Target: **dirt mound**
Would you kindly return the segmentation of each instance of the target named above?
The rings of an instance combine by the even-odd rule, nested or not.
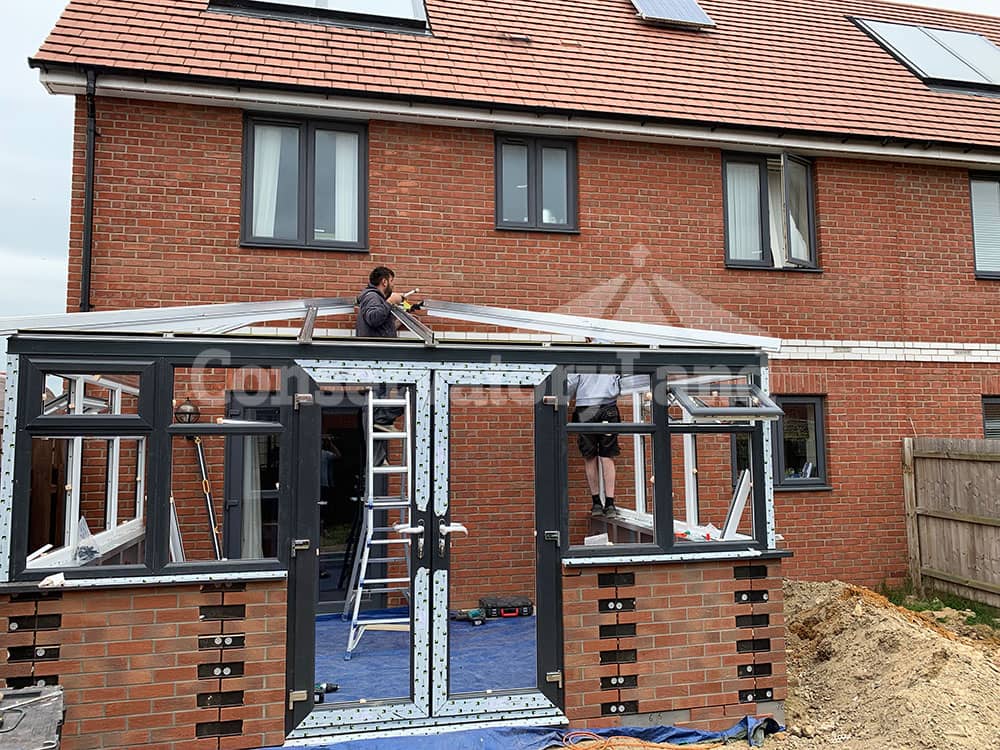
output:
[[[787,725],[803,729],[813,737],[780,736],[768,742],[768,747],[785,747],[797,750],[835,748],[842,750],[1000,750],[1000,652],[995,643],[976,641],[957,635],[929,617],[901,609],[870,590],[838,582],[823,583],[785,582],[789,694],[786,704]]]

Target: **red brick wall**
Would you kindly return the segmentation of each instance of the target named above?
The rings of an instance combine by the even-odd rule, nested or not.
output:
[[[771,700],[780,701],[785,699],[785,650],[780,563],[759,560],[609,567],[563,570],[566,713],[573,726],[614,726],[635,724],[633,713],[686,712],[666,722],[717,730],[729,727],[741,717],[758,713],[757,701],[740,702],[741,690],[771,690]],[[622,716],[602,714],[602,704],[637,700],[636,710]],[[601,626],[635,624],[635,636],[601,638]],[[601,664],[601,651],[636,651],[633,662]],[[634,584],[600,587],[600,573],[632,574]],[[637,676],[635,688],[603,688],[601,677]],[[771,676],[740,678],[739,666],[770,664]],[[765,578],[738,580],[736,570],[748,564],[767,568]],[[740,653],[737,642],[769,638],[768,650]],[[767,615],[767,626],[738,627],[737,615]],[[634,611],[610,611],[600,601],[635,599]],[[767,592],[767,602],[737,603],[737,592]]]
[[[93,287],[95,309],[152,305],[240,301],[357,293],[373,264],[394,266],[404,287],[420,286],[428,297],[770,334],[783,337],[955,341],[980,341],[995,321],[1000,284],[975,280],[967,170],[826,157],[815,161],[816,193],[821,274],[725,269],[721,153],[713,149],[582,138],[579,142],[580,235],[494,230],[493,135],[490,131],[380,122],[370,123],[370,253],[239,248],[242,115],[236,110],[100,98]],[[779,526],[798,556],[787,566],[792,575],[838,576],[869,584],[900,575],[905,567],[897,443],[913,419],[927,435],[980,437],[980,373],[996,373],[995,366],[954,367],[947,387],[926,375],[939,367],[777,362],[778,374],[828,372],[831,395],[827,407],[834,492],[781,494],[778,498]],[[83,109],[79,109],[68,298],[71,309],[78,303],[82,224]]]
[[[38,601],[11,601],[11,596],[0,596],[0,641],[3,657],[0,673],[5,682],[10,678],[55,675],[64,689],[66,710],[61,747],[65,750],[89,750],[99,748],[146,748],[150,750],[237,750],[281,743],[284,737],[286,610],[285,581],[246,584],[246,589],[190,586],[135,588],[124,590],[67,591],[55,598]],[[9,661],[6,648],[32,644],[59,648],[55,660]],[[61,614],[61,627],[51,630],[10,629],[10,620],[21,615]],[[240,736],[195,738],[198,723],[242,720]],[[242,704],[224,708],[198,707],[198,695],[220,691],[244,691]],[[239,662],[245,666],[243,677],[198,678],[198,664]],[[243,649],[199,649],[199,635],[246,635]],[[221,621],[201,618],[203,606],[244,605],[245,618]]]

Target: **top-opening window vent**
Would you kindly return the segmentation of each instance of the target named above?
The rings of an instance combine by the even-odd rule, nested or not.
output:
[[[652,23],[690,28],[705,28],[716,26],[712,20],[698,4],[695,0],[631,0],[642,20]]]
[[[422,30],[428,26],[424,0],[212,0],[212,5],[255,11],[270,11],[312,19],[327,19],[345,21],[351,23],[401,27]]]
[[[980,34],[912,25],[854,18],[856,23],[909,69],[926,82],[952,84],[970,84],[977,87],[1000,87],[1000,49]]]

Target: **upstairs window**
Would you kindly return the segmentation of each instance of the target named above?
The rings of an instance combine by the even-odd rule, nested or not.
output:
[[[971,179],[971,195],[975,256],[975,267],[977,276],[988,278],[1000,278],[1000,175],[974,175]]]
[[[269,11],[308,19],[331,20],[357,24],[409,28],[420,30],[427,29],[427,17],[423,0],[212,0],[212,5],[249,11],[265,12]]]
[[[252,117],[247,120],[245,138],[242,240],[245,245],[254,245],[340,249],[364,249],[367,245],[367,156],[366,131],[363,125]]]
[[[854,22],[898,60],[925,82],[949,85],[971,86],[977,88],[1000,88],[1000,50],[990,40],[979,34],[907,24],[885,22],[854,18]]]
[[[817,268],[817,263],[811,162],[786,153],[779,157],[769,157],[757,154],[725,154],[723,160],[726,243],[726,263],[731,266],[773,268]]]
[[[498,228],[552,231],[577,231],[577,175],[576,144],[572,141],[509,135],[499,135],[496,140],[496,222]]]

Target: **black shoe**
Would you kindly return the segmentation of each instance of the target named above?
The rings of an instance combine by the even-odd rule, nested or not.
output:
[[[591,516],[602,516],[604,509],[600,502],[593,502],[591,510]]]
[[[603,515],[606,517],[615,517],[619,515],[619,511],[613,503],[609,503],[603,507]]]

